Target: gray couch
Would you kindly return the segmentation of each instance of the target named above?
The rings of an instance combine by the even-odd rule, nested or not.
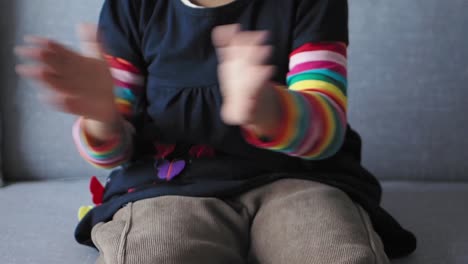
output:
[[[407,228],[414,231],[420,241],[417,251],[410,257],[393,262],[404,264],[468,264],[468,129],[466,112],[468,99],[468,15],[468,0],[443,1],[439,0],[356,0],[351,2],[350,103],[350,122],[364,140],[363,152],[364,164],[382,180],[384,189],[383,205]],[[94,0],[67,1],[59,0],[3,0],[0,5],[0,29],[2,33],[0,78],[4,81],[0,92],[3,121],[3,172],[8,185],[0,190],[0,264],[48,263],[93,263],[97,255],[95,250],[76,244],[73,239],[73,230],[77,222],[76,211],[80,205],[91,203],[87,188],[89,175],[104,177],[108,172],[94,169],[80,159],[73,147],[70,132],[73,117],[55,113],[38,102],[35,95],[37,87],[27,81],[18,79],[13,72],[14,59],[11,55],[12,44],[21,42],[22,35],[31,33],[53,37],[70,45],[75,46],[74,24],[84,21],[95,21],[101,2]]]

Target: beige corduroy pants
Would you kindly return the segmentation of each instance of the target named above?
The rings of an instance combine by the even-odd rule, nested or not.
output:
[[[381,240],[372,228],[368,215],[360,206],[352,202],[344,192],[326,185],[310,181],[291,179],[283,179],[250,191],[229,200],[174,196],[166,196],[138,201],[127,205],[116,213],[111,221],[97,224],[92,231],[92,238],[100,253],[97,264],[176,264],[180,263],[221,264],[242,264],[247,263],[276,264],[384,264],[390,263],[384,252]]]

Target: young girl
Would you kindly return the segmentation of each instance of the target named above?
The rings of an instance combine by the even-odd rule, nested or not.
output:
[[[78,243],[97,247],[101,253],[97,263],[376,263],[389,263],[388,258],[404,256],[415,250],[415,238],[379,206],[381,190],[377,180],[360,164],[361,138],[347,124],[347,77],[348,13],[346,0],[106,0],[102,9],[97,34],[90,25],[82,27],[80,34],[85,53],[77,53],[51,40],[38,37],[26,37],[28,45],[17,48],[17,53],[39,63],[19,65],[16,70],[22,75],[42,82],[49,90],[47,101],[62,111],[80,116],[72,131],[80,154],[93,165],[104,168],[117,168],[109,176],[104,188],[93,178],[91,185],[95,207],[83,214],[75,234]]]

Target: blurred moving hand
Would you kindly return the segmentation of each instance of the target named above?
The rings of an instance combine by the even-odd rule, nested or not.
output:
[[[53,40],[41,37],[33,36],[25,37],[25,44],[15,48],[15,52],[18,56],[28,59],[28,63],[17,65],[16,70],[19,75],[40,82],[47,90],[40,93],[40,98],[48,104],[63,112],[85,117],[87,130],[98,139],[107,139],[111,131],[115,132],[116,124],[120,124],[120,118],[115,106],[113,90],[114,84],[109,67],[103,57],[103,51],[97,37],[97,27],[93,25],[82,25],[77,29],[83,53],[76,52]]]

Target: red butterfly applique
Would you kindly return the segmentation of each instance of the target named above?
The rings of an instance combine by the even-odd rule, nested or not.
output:
[[[93,176],[90,181],[90,191],[92,195],[92,200],[95,205],[99,205],[102,204],[103,200],[104,192],[105,188],[104,187],[97,178],[96,176]]]

